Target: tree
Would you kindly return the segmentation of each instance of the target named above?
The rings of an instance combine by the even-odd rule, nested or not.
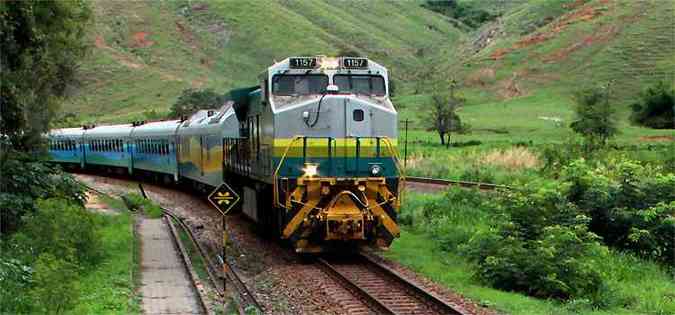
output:
[[[615,116],[615,111],[612,107],[609,101],[609,96],[611,83],[601,88],[589,88],[576,93],[575,97],[576,107],[575,106],[576,120],[569,124],[573,131],[583,136],[585,140],[587,149],[592,150],[604,146],[610,138],[614,137],[618,132]]]
[[[433,92],[431,98],[432,102],[431,106],[427,109],[425,117],[422,119],[433,123],[428,129],[428,130],[437,132],[439,136],[442,146],[450,147],[450,136],[453,131],[459,131],[463,130],[463,125],[457,111],[464,103],[464,99],[455,95],[455,89],[456,83],[453,79],[450,86],[450,93],[446,94],[441,92]]]
[[[215,109],[221,107],[226,100],[225,95],[219,94],[211,89],[203,89],[205,90],[189,88],[184,90],[172,107],[169,116],[171,118],[179,118],[183,116],[188,116],[197,111],[203,109]]]
[[[670,129],[675,128],[675,99],[673,91],[665,82],[661,81],[656,85],[648,88],[640,94],[640,101],[632,105],[632,113],[630,119],[634,123],[652,128],[661,129]]]
[[[22,1],[0,1],[0,46],[2,50],[0,57],[0,134],[6,135],[10,147],[25,151],[32,150],[40,147],[43,135],[48,129],[68,85],[74,81],[79,60],[85,55],[89,47],[85,35],[91,14],[89,3],[83,0],[65,1],[51,1],[26,0]]]

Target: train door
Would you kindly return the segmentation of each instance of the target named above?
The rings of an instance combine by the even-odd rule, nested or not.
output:
[[[171,162],[171,167],[173,171],[174,179],[174,181],[178,181],[178,153],[179,139],[177,135],[173,135],[175,136],[171,136],[169,141],[168,148],[169,151],[167,153]]]
[[[133,151],[132,140],[130,139],[125,139],[124,144],[125,142],[125,151],[127,152],[128,158],[128,172],[129,174],[133,174],[133,162],[134,158]]]
[[[204,138],[203,136],[199,136],[200,148],[200,168],[201,176],[204,176],[204,165],[205,167],[204,158],[205,154],[204,152],[206,148],[205,147],[205,143]]]
[[[345,147],[345,152],[349,152],[345,156],[345,164],[346,172],[351,173],[358,173],[358,169],[359,159],[363,156],[359,144],[363,144],[359,137],[371,137],[371,118],[366,106],[357,102],[352,102],[348,99],[345,99],[344,109],[345,113],[344,117],[346,122],[345,125],[345,134],[346,138],[344,143]]]
[[[82,138],[78,140],[77,139],[79,154],[80,152],[80,168],[83,169],[84,169],[85,165],[85,153],[84,146],[85,148],[84,139]]]
[[[345,99],[345,105],[344,107],[346,111],[345,117],[346,119],[346,137],[371,137],[371,118],[368,112],[368,108],[364,105],[359,103],[352,102],[351,103],[349,99]]]

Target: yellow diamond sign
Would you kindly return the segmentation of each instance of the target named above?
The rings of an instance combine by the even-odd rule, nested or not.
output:
[[[224,214],[228,214],[227,213],[240,199],[239,195],[230,187],[226,183],[222,183],[208,196],[208,200],[209,200],[211,204]]]

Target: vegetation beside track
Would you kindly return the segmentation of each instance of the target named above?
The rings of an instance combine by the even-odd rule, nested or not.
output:
[[[594,300],[590,297],[578,297],[565,300],[532,298],[522,293],[494,289],[481,273],[482,269],[472,259],[470,250],[477,250],[471,244],[482,235],[494,235],[497,226],[506,219],[496,200],[496,194],[451,187],[446,193],[437,195],[409,194],[401,216],[403,231],[402,235],[385,255],[439,283],[488,307],[512,314],[667,314],[675,312],[675,301],[672,295],[675,289],[672,279],[672,271],[662,264],[639,258],[634,254],[609,248],[601,255],[562,254],[554,250],[551,254],[561,261],[577,259],[590,259],[596,261],[585,270],[598,273],[604,285],[603,292]],[[543,266],[552,272],[555,268],[555,261],[533,257],[535,252],[520,256],[534,273],[543,272]],[[513,250],[508,243],[499,243],[508,251]],[[511,272],[505,268],[500,271],[503,277]],[[506,259],[498,254],[492,255],[497,259]],[[571,287],[576,286],[575,282],[567,282]],[[505,280],[502,285],[513,283]],[[561,281],[570,280],[560,277]],[[524,266],[513,266],[520,269]]]
[[[12,235],[3,235],[0,272],[3,290],[1,295],[0,308],[5,313],[55,313],[78,314],[123,313],[130,314],[140,313],[139,301],[135,295],[133,274],[134,254],[133,217],[118,199],[104,198],[105,203],[119,211],[114,214],[100,214],[63,199],[54,198],[37,201],[35,213],[23,217],[21,227]]]

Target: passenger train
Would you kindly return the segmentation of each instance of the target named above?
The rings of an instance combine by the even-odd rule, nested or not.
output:
[[[397,157],[397,113],[389,97],[389,80],[386,68],[366,58],[313,56],[309,57],[290,57],[267,68],[259,77],[259,85],[230,91],[225,104],[218,110],[202,110],[185,119],[104,126],[90,126],[52,130],[49,134],[49,153],[52,161],[82,168],[103,168],[120,170],[132,175],[153,176],[168,182],[189,183],[207,191],[227,181],[242,197],[241,211],[265,230],[290,241],[297,252],[314,253],[365,245],[386,248],[400,234],[397,222],[402,175]]]

